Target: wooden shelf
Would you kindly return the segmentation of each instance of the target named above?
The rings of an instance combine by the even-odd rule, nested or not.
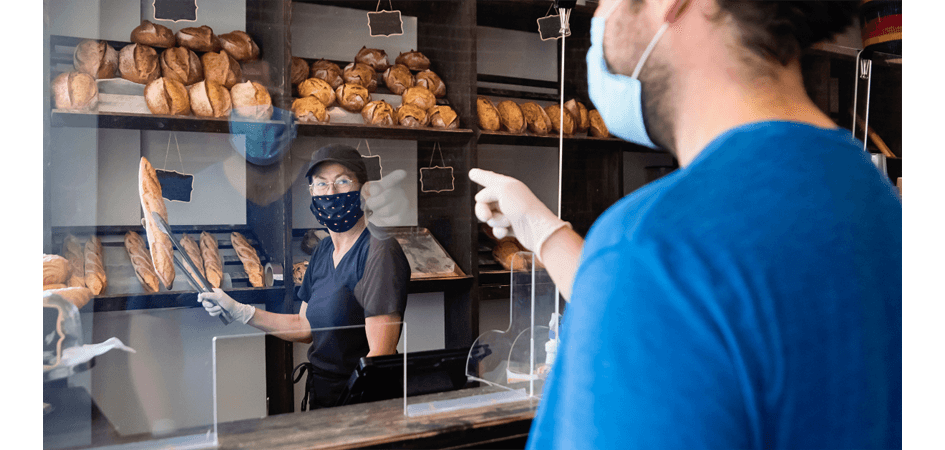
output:
[[[369,139],[424,140],[468,140],[474,136],[474,131],[470,129],[458,129],[416,128],[401,126],[377,126],[341,123],[343,124],[299,124],[298,129],[298,136],[320,136],[349,137]]]
[[[492,132],[484,131],[479,134],[478,144],[550,147],[558,148],[559,144],[559,136],[541,136],[528,133],[518,134],[506,132]],[[662,151],[636,145],[617,138],[603,138],[578,135],[563,138],[565,148],[579,146],[584,150],[621,150],[629,152],[650,153],[661,153]]]
[[[195,308],[202,307],[197,301],[197,289],[189,291],[165,291],[152,294],[110,295],[95,296],[90,303],[95,313],[105,312],[178,308]],[[226,293],[235,300],[247,304],[259,304],[272,305],[278,305],[282,303],[284,287],[279,285],[270,287],[226,289]]]

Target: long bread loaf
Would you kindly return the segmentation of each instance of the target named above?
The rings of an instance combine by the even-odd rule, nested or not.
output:
[[[159,281],[151,262],[151,256],[145,246],[144,240],[135,231],[129,231],[124,238],[124,244],[132,263],[136,275],[146,293],[154,293],[159,291]]]
[[[194,264],[202,276],[206,279],[206,274],[201,250],[198,243],[188,235],[184,234],[180,240],[180,244],[185,250],[190,259]]]
[[[220,256],[216,239],[210,234],[204,231],[200,236],[200,248],[206,277],[213,287],[220,288],[223,275],[222,261]]]
[[[171,289],[175,278],[174,257],[174,249],[170,238],[159,229],[152,219],[152,212],[156,212],[168,223],[167,213],[162,194],[161,187],[156,172],[148,160],[142,156],[140,161],[139,172],[139,196],[144,215],[145,229],[151,254],[151,258],[154,269],[160,280],[167,289]]]
[[[238,232],[231,232],[231,240],[233,247],[242,263],[245,270],[249,278],[250,284],[254,287],[260,287],[264,286],[263,279],[263,269],[256,251],[242,235]]]
[[[100,295],[105,289],[107,285],[107,279],[104,264],[103,247],[101,241],[98,237],[93,235],[86,243],[84,255],[85,263],[85,283],[94,295]]]
[[[62,252],[63,256],[68,260],[72,268],[70,277],[66,284],[71,287],[86,287],[84,278],[85,268],[85,260],[83,248],[75,236],[69,234],[64,238]]]

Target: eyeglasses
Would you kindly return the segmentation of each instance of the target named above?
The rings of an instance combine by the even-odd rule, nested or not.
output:
[[[355,182],[348,178],[344,177],[340,177],[332,183],[322,180],[316,181],[309,186],[311,195],[325,195],[328,191],[330,186],[334,185],[334,191],[337,193],[347,193],[353,189]]]

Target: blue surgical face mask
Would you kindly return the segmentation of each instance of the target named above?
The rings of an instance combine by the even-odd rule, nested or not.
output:
[[[361,193],[358,189],[350,192],[327,195],[313,196],[312,203],[310,208],[319,222],[327,227],[331,231],[339,233],[345,232],[351,229],[364,214],[361,205]]]
[[[653,143],[646,129],[643,112],[642,86],[638,76],[646,60],[660,38],[668,27],[668,23],[664,23],[647,47],[640,59],[631,77],[610,73],[603,52],[603,42],[605,21],[621,1],[617,1],[603,17],[593,17],[591,21],[591,46],[587,54],[588,80],[589,97],[598,110],[610,133],[629,142],[655,149],[657,145]]]

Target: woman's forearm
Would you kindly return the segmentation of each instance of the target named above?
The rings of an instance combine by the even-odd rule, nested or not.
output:
[[[307,320],[303,320],[302,314],[284,314],[268,312],[257,308],[254,314],[247,324],[271,334],[281,339],[292,342],[310,343],[312,341],[311,330]]]
[[[568,227],[562,227],[553,233],[543,244],[541,250],[542,262],[563,297],[569,301],[572,293],[572,288],[584,241],[578,234]]]

